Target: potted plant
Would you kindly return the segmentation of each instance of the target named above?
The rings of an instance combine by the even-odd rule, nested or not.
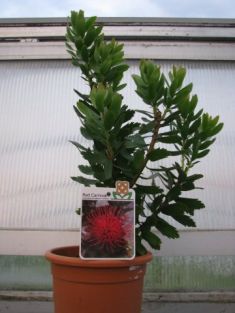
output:
[[[215,136],[223,127],[218,116],[213,117],[197,108],[198,97],[192,94],[192,84],[184,85],[186,70],[182,67],[173,67],[168,76],[162,73],[160,67],[150,60],[140,60],[140,75],[133,75],[137,93],[143,102],[143,110],[132,110],[125,104],[121,91],[127,85],[123,83],[123,73],[129,69],[124,60],[123,45],[118,43],[114,39],[108,42],[104,40],[101,26],[96,26],[96,17],[85,19],[83,11],[76,12],[72,11],[66,37],[66,45],[74,65],[81,69],[82,77],[90,88],[86,95],[75,89],[79,99],[74,109],[81,123],[81,134],[92,144],[87,147],[78,142],[72,142],[78,149],[87,164],[79,164],[80,175],[71,179],[85,186],[114,187],[116,181],[128,181],[136,196],[136,221],[135,225],[136,243],[136,257],[132,260],[83,260],[78,257],[78,247],[64,247],[51,250],[45,256],[51,261],[54,279],[55,313],[75,312],[86,313],[116,313],[120,312],[139,313],[141,309],[141,295],[146,264],[152,257],[149,249],[160,249],[161,241],[157,232],[174,239],[179,237],[178,231],[165,217],[170,217],[186,227],[196,227],[193,216],[195,210],[204,208],[204,204],[198,199],[186,196],[186,192],[196,190],[196,182],[204,175],[195,173],[194,166],[209,153],[209,149],[215,140]],[[138,120],[134,119],[137,114]]]

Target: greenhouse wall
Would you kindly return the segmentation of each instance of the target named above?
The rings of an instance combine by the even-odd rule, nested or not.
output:
[[[0,21],[0,181],[0,290],[51,290],[51,282],[49,266],[43,256],[44,252],[53,246],[70,245],[79,243],[79,233],[80,221],[75,211],[80,205],[80,186],[69,178],[78,174],[77,165],[83,163],[77,150],[68,141],[75,140],[85,145],[90,144],[81,137],[79,129],[80,125],[72,107],[78,99],[72,89],[87,90],[79,69],[72,66],[64,45],[64,36],[67,22],[63,19],[8,19]],[[186,83],[193,82],[194,92],[199,98],[199,105],[211,114],[220,116],[225,125],[206,161],[196,167],[206,175],[200,182],[200,187],[205,188],[193,192],[194,197],[198,197],[206,204],[206,209],[198,211],[195,217],[197,224],[197,229],[182,229],[178,223],[174,225],[180,230],[181,238],[177,240],[163,239],[162,249],[156,255],[149,267],[145,285],[145,292],[166,291],[235,291],[235,285],[235,168],[234,164],[235,144],[235,87],[235,20],[173,19],[99,19],[98,23],[103,25],[107,40],[114,36],[124,44],[127,61],[130,67],[124,78],[128,85],[123,91],[124,101],[133,108],[141,109],[143,105],[135,93],[135,87],[130,75],[138,73],[139,58],[150,58],[160,65],[166,76],[173,65],[183,65],[187,70]]]

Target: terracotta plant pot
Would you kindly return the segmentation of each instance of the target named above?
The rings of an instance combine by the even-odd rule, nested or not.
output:
[[[146,269],[146,265],[152,258],[151,252],[143,256],[137,257],[132,260],[83,260],[78,257],[78,246],[56,248],[47,252],[45,257],[51,262],[52,268],[55,310],[55,313],[141,313],[143,282],[144,276]]]

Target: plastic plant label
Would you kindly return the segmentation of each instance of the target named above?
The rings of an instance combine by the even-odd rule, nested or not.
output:
[[[118,181],[116,184],[116,189],[112,188],[84,187],[82,190],[81,226],[80,247],[80,257],[84,259],[133,259],[135,256],[135,192],[131,188],[129,191],[129,183]]]

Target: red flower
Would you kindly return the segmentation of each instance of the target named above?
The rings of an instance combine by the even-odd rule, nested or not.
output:
[[[116,249],[125,247],[127,244],[125,237],[128,232],[128,228],[126,225],[126,220],[121,208],[108,205],[93,209],[88,213],[86,221],[86,232],[88,237],[88,241],[92,244],[99,246],[105,250],[112,252]]]

